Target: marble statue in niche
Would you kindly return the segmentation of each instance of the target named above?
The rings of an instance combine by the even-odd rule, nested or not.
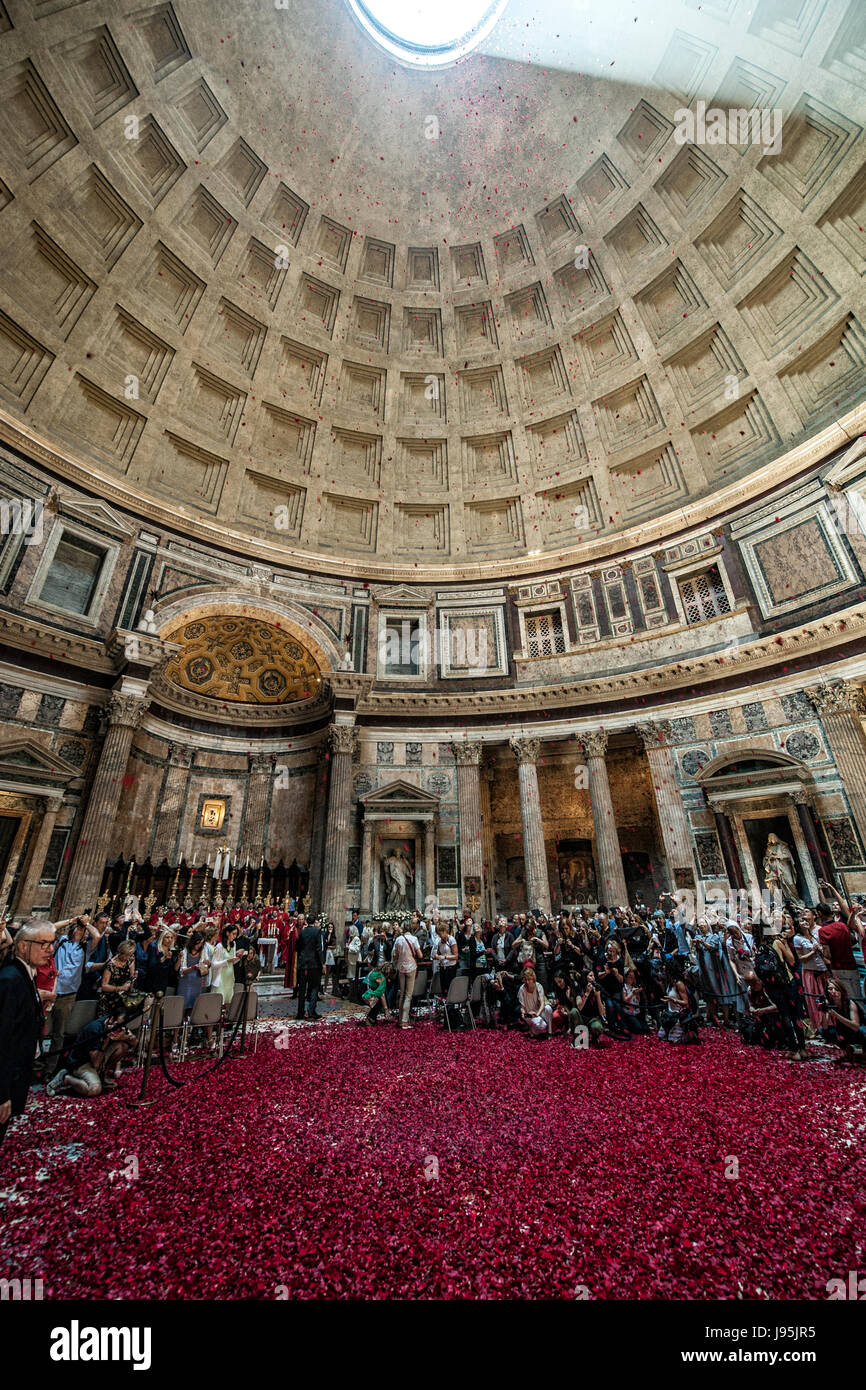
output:
[[[386,892],[385,907],[386,911],[406,910],[410,908],[410,890],[414,877],[414,868],[403,848],[392,848],[382,858]]]
[[[802,900],[799,895],[796,870],[793,855],[789,846],[775,834],[771,833],[768,837],[767,846],[763,861],[766,887],[772,892],[778,891],[782,898],[802,906]]]

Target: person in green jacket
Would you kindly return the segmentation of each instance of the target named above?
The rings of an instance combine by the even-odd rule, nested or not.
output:
[[[366,989],[362,997],[364,1001],[370,1003],[368,1014],[358,1019],[358,1024],[374,1024],[380,1012],[384,1009],[386,1019],[390,1016],[385,995],[387,984],[387,978],[383,971],[375,966],[366,977]]]

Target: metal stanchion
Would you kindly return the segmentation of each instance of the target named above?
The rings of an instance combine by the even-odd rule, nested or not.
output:
[[[145,1106],[155,1102],[151,1099],[147,1099],[146,1097],[155,1041],[159,1024],[161,1020],[164,994],[160,993],[155,996],[150,1017],[150,1029],[140,1089],[138,1097],[129,1103],[134,1106]]]

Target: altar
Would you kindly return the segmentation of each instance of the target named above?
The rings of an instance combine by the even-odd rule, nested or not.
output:
[[[363,916],[391,910],[395,912],[429,909],[428,901],[436,892],[435,849],[440,797],[398,779],[359,798],[363,818],[360,863],[360,910]]]

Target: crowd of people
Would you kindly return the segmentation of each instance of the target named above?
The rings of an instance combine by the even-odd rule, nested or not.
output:
[[[645,906],[577,911],[550,917],[535,911],[489,922],[425,920],[417,913],[405,923],[352,923],[346,943],[346,970],[350,979],[362,978],[367,1024],[398,1010],[404,1027],[408,1021],[406,976],[426,966],[429,992],[446,1001],[454,978],[467,975],[475,1017],[495,1025],[523,1028],[531,1036],[567,1035],[578,1045],[598,1045],[652,1032],[672,1044],[699,1044],[703,1027],[738,1030],[745,1042],[784,1050],[792,1060],[807,1060],[807,1041],[814,1038],[838,1045],[843,1061],[859,1056],[866,1044],[866,1010],[856,956],[866,942],[866,908],[848,903],[829,883],[821,883],[822,898],[814,909],[783,905],[770,920],[759,917],[736,920],[707,914],[686,922],[673,899],[663,894],[653,910]],[[466,1026],[465,1010],[454,1010],[454,1027]]]
[[[21,1113],[32,1081],[88,1097],[113,1088],[135,1042],[129,1025],[155,995],[179,994],[188,1017],[202,992],[219,995],[225,1012],[238,986],[252,983],[263,968],[281,971],[299,1020],[316,1021],[320,996],[329,989],[368,1007],[358,1021],[367,1027],[393,1015],[404,1029],[411,1027],[413,1000],[436,997],[449,1027],[487,1025],[518,1028],[535,1038],[568,1037],[575,1046],[599,1046],[653,1032],[671,1044],[699,1044],[703,1027],[737,1029],[745,1042],[784,1050],[792,1060],[805,1060],[810,1038],[837,1045],[842,1061],[861,1057],[866,1046],[866,1009],[856,955],[866,945],[866,907],[846,901],[830,883],[821,882],[821,899],[814,909],[784,904],[772,919],[699,916],[688,923],[672,897],[662,895],[655,906],[580,909],[553,916],[534,910],[489,922],[415,914],[398,922],[353,920],[341,946],[334,923],[296,910],[237,906],[228,912],[155,910],[145,922],[133,906],[113,918],[101,911],[54,923],[39,919],[0,928],[0,1141],[12,1114]],[[95,1001],[94,1016],[72,1034],[68,1024],[79,1001]],[[451,989],[458,977],[466,977],[465,988]],[[416,990],[419,969],[424,971],[424,986]]]

